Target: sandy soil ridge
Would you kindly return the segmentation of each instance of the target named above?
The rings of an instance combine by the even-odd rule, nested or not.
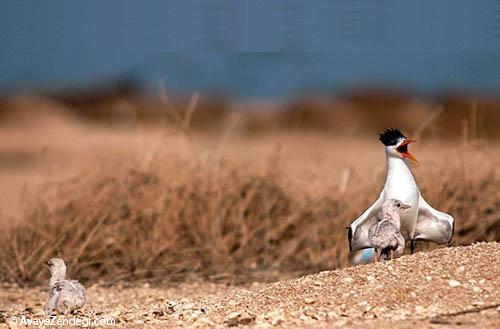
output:
[[[478,243],[470,246],[443,248],[431,252],[402,257],[396,260],[323,272],[269,284],[255,283],[245,287],[234,287],[205,282],[189,283],[168,287],[133,286],[128,288],[122,284],[110,287],[93,286],[88,289],[88,304],[78,316],[83,317],[113,317],[118,327],[224,327],[229,326],[278,327],[325,327],[380,328],[390,327],[403,328],[446,328],[450,327],[471,328],[499,328],[500,321],[500,242]],[[0,327],[16,327],[10,320],[12,316],[25,316],[40,319],[45,296],[44,288],[18,288],[5,285],[0,294]]]

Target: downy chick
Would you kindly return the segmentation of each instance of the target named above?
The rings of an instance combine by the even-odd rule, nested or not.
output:
[[[376,261],[380,260],[382,254],[384,259],[388,258],[389,254],[391,259],[394,257],[394,251],[396,251],[396,255],[400,255],[404,252],[405,241],[400,231],[401,227],[400,216],[400,212],[411,207],[410,205],[405,204],[399,200],[395,199],[386,199],[383,204],[381,214],[381,220],[377,221],[369,230],[369,235],[371,246],[377,249]]]
[[[77,280],[66,280],[66,271],[67,269],[64,261],[60,258],[51,258],[48,263],[50,273],[49,288],[49,297],[45,309],[46,315],[62,314],[66,314],[83,306],[85,302],[85,288]]]

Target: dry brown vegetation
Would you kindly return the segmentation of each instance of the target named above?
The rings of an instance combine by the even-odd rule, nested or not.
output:
[[[46,277],[45,261],[56,254],[68,260],[72,274],[86,281],[108,281],[138,279],[157,280],[184,280],[193,274],[214,279],[225,278],[229,280],[268,271],[291,272],[307,272],[340,267],[349,264],[345,227],[374,199],[383,181],[382,149],[375,138],[357,134],[331,135],[313,135],[311,142],[303,133],[264,132],[258,137],[236,139],[233,123],[216,140],[215,147],[207,147],[200,141],[214,137],[195,137],[183,120],[194,112],[174,113],[182,134],[173,136],[167,131],[149,147],[117,154],[109,161],[96,157],[76,167],[69,179],[52,175],[39,186],[31,187],[18,213],[5,215],[0,220],[0,281],[14,281],[20,283],[42,283]],[[432,147],[438,138],[427,139],[426,158],[430,159],[415,172],[425,198],[439,209],[453,214],[457,220],[454,244],[469,244],[475,241],[500,241],[500,184],[498,146],[493,142],[480,141],[476,122],[472,133],[455,143]],[[317,129],[325,129],[324,124],[351,126],[352,130],[364,129],[361,118],[379,118],[378,113],[371,117],[349,104],[341,114],[317,116],[325,107],[310,103],[304,113],[300,104],[287,114],[290,121],[283,120],[284,127],[299,127],[303,122]],[[423,122],[431,110],[421,109],[413,102],[406,113],[417,113],[407,131],[421,133],[416,122]],[[273,143],[273,150],[264,152],[258,147]],[[339,141],[340,149],[330,146],[330,139]],[[105,138],[96,138],[95,144],[107,144]],[[65,148],[74,148],[78,143],[68,143]],[[310,149],[315,149],[318,153],[310,157]],[[181,143],[181,147],[175,148],[170,144]],[[222,112],[217,112],[217,120],[221,120]],[[439,126],[427,130],[439,131]],[[390,121],[405,122],[404,118]],[[297,168],[309,167],[309,171]],[[109,147],[103,153],[111,152]]]

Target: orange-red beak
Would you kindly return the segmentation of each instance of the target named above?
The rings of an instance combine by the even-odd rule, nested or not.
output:
[[[417,159],[415,158],[413,154],[410,153],[408,149],[408,145],[413,142],[417,142],[415,140],[407,139],[405,139],[397,149],[397,150],[402,156],[411,160],[417,163],[418,163]]]

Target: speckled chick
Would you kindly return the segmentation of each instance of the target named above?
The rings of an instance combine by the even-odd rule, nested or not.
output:
[[[51,258],[48,263],[50,273],[49,288],[49,297],[45,309],[46,315],[65,314],[82,307],[85,302],[85,289],[82,284],[75,280],[66,280],[66,271],[67,269],[64,261],[60,258]]]
[[[398,256],[404,252],[405,241],[400,231],[401,227],[400,216],[400,212],[411,207],[409,205],[405,204],[399,200],[395,199],[386,199],[383,204],[381,214],[381,220],[377,221],[369,230],[369,236],[371,245],[377,250],[376,260],[380,260],[381,255],[388,255],[389,252],[391,260],[395,251]]]

